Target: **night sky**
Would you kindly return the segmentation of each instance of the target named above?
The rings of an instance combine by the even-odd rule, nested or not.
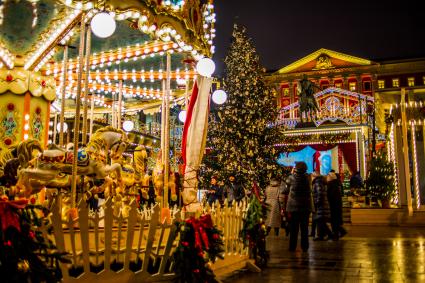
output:
[[[232,28],[234,21],[247,27],[248,34],[252,39],[260,55],[262,63],[267,70],[276,70],[305,56],[321,48],[325,48],[368,59],[386,59],[420,57],[425,57],[425,24],[424,11],[418,1],[405,0],[401,1],[352,0],[329,1],[323,0],[292,1],[284,0],[257,1],[249,0],[214,0],[217,17],[216,27],[217,36],[214,42],[216,46],[216,52],[214,59],[217,65],[217,74],[221,73],[224,67],[223,61],[230,42]]]

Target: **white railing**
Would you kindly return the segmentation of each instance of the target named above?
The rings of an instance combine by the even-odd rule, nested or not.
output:
[[[61,204],[58,196],[52,204],[51,223],[54,233],[48,236],[44,231],[45,237],[50,237],[60,251],[69,253],[71,264],[61,264],[63,282],[88,282],[92,283],[96,281],[111,282],[141,282],[168,281],[174,279],[172,255],[178,243],[177,228],[173,221],[180,221],[180,210],[175,207],[171,209],[171,221],[160,222],[161,216],[161,208],[157,205],[147,210],[139,210],[134,200],[129,203],[127,208],[116,211],[112,198],[108,199],[98,211],[90,211],[86,202],[80,202],[75,214],[70,213],[68,217],[64,218],[61,213]],[[242,227],[242,219],[246,216],[247,205],[245,201],[231,206],[226,205],[222,208],[218,203],[210,207],[205,207],[204,211],[210,213],[214,223],[223,233],[224,237],[225,259],[222,264],[227,260],[234,258],[248,260],[248,252],[239,238],[239,233]],[[220,265],[220,260],[214,265]],[[42,227],[45,232],[47,227]]]

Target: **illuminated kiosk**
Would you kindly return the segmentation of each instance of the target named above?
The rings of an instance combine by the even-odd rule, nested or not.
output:
[[[395,181],[398,192],[394,201],[407,209],[411,216],[414,212],[422,211],[425,204],[425,179],[422,173],[425,167],[425,145],[424,141],[425,131],[425,105],[423,100],[410,100],[409,102],[392,104],[390,108],[389,114],[386,120],[389,136],[387,143],[388,158],[393,162],[395,174]],[[406,98],[410,91],[405,88],[401,88],[401,97],[400,101],[406,101]],[[422,222],[425,217],[422,212]]]
[[[327,174],[331,168],[342,175],[347,171],[351,173],[360,172],[363,178],[367,172],[367,150],[366,143],[369,131],[368,120],[367,106],[373,104],[373,97],[334,87],[331,87],[314,94],[318,104],[319,110],[314,120],[314,127],[300,128],[299,109],[299,103],[296,102],[286,106],[281,109],[277,124],[284,128],[284,137],[285,143],[277,145],[287,147],[294,152],[304,150],[308,145],[311,149],[300,156],[300,160],[306,160],[310,172],[317,170],[321,171],[321,174]],[[295,158],[288,158],[290,153],[281,153],[278,161],[281,165],[294,166]]]
[[[0,78],[6,86],[3,95],[8,95],[9,88],[21,103],[15,107],[9,106],[8,111],[13,111],[10,129],[21,128],[11,140],[10,145],[35,137],[32,132],[41,118],[44,128],[41,142],[46,145],[46,134],[51,134],[51,142],[58,142],[57,151],[61,152],[68,141],[73,143],[73,156],[80,157],[78,149],[95,137],[93,126],[95,119],[107,125],[98,146],[104,147],[109,154],[114,147],[126,142],[127,129],[132,137],[130,145],[134,148],[144,144],[140,136],[143,131],[142,115],[160,116],[159,132],[162,152],[169,152],[170,132],[170,109],[173,104],[187,105],[193,80],[206,77],[194,65],[205,57],[211,57],[214,52],[215,20],[213,1],[187,0],[160,1],[152,0],[129,1],[113,0],[100,1],[41,0],[37,1],[7,1],[0,6],[1,51],[0,58],[2,62]],[[180,219],[182,210],[177,207],[170,207],[167,215],[157,204],[152,210],[139,210],[134,199],[126,203],[108,198],[102,207],[104,215],[90,211],[84,200],[76,202],[77,158],[73,158],[71,196],[67,202],[60,193],[53,201],[51,217],[54,234],[48,237],[47,227],[40,228],[44,235],[52,240],[59,250],[70,254],[71,264],[61,264],[63,282],[132,282],[172,280],[175,276],[172,270],[172,255],[177,243],[174,237],[178,231],[172,221]],[[212,267],[219,274],[220,270],[238,269],[245,266],[248,260],[247,251],[238,237],[246,210],[246,204],[225,209],[217,208],[210,212],[214,222],[224,233],[226,258]],[[163,190],[163,200],[168,200],[169,154],[162,154],[159,169]],[[117,137],[117,142],[106,145],[105,137]],[[24,82],[26,88],[15,88],[16,78]],[[13,74],[15,65],[23,68],[23,74]],[[66,130],[64,122],[66,118],[74,120]],[[124,121],[133,121],[134,130],[129,127]],[[168,201],[162,201],[162,207],[168,208]],[[48,121],[50,105],[52,126]],[[42,97],[46,100],[45,105],[37,100]],[[102,163],[105,156],[96,155]],[[210,89],[199,84],[198,89]],[[31,102],[25,102],[30,92]],[[210,96],[201,95],[207,102]],[[62,160],[55,157],[46,161]],[[32,117],[43,115],[39,120]],[[70,139],[64,139],[65,133]]]

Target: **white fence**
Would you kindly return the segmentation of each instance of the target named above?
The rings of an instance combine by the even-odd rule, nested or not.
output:
[[[174,220],[180,220],[180,211],[176,208],[171,209],[171,215],[172,221],[160,223],[161,210],[158,205],[149,210],[139,211],[134,200],[123,214],[123,210],[117,212],[111,199],[107,200],[102,206],[101,211],[94,212],[89,210],[88,206],[84,201],[79,204],[78,213],[66,221],[62,218],[60,198],[56,198],[52,206],[51,223],[54,233],[50,236],[60,251],[68,252],[72,263],[61,265],[63,277],[63,282],[93,282],[98,281],[103,283],[112,282],[143,282],[168,281],[174,279],[172,254],[178,243],[178,238],[175,237],[177,226],[173,224]],[[203,209],[211,214],[213,221],[224,234],[225,260],[216,262],[212,269],[216,269],[235,261],[247,260],[247,252],[239,238],[239,233],[242,227],[242,220],[245,216],[247,207],[246,202],[221,208],[219,204]]]

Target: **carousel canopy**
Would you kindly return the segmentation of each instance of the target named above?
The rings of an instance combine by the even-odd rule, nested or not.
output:
[[[58,98],[60,96],[63,83],[64,61],[64,50],[67,45],[66,79],[65,83],[66,105],[65,112],[72,113],[74,107],[77,88],[78,61],[80,36],[80,22],[84,21],[88,28],[106,29],[107,22],[98,22],[97,27],[93,27],[92,18],[101,13],[107,13],[116,23],[116,28],[112,35],[106,38],[98,37],[96,31],[86,38],[90,41],[88,68],[88,85],[87,98],[82,91],[82,101],[94,99],[97,113],[107,112],[118,92],[122,90],[124,102],[124,112],[135,112],[160,105],[163,93],[163,81],[166,76],[166,54],[171,52],[171,77],[172,101],[178,102],[184,94],[187,82],[195,76],[194,63],[202,57],[210,57],[214,51],[212,41],[215,36],[214,24],[215,20],[213,1],[185,0],[131,0],[127,1],[115,0],[87,1],[59,0],[48,0],[8,1],[3,0],[0,6],[0,65],[6,76],[17,69],[53,79]],[[60,109],[60,104],[56,103],[56,109]]]

